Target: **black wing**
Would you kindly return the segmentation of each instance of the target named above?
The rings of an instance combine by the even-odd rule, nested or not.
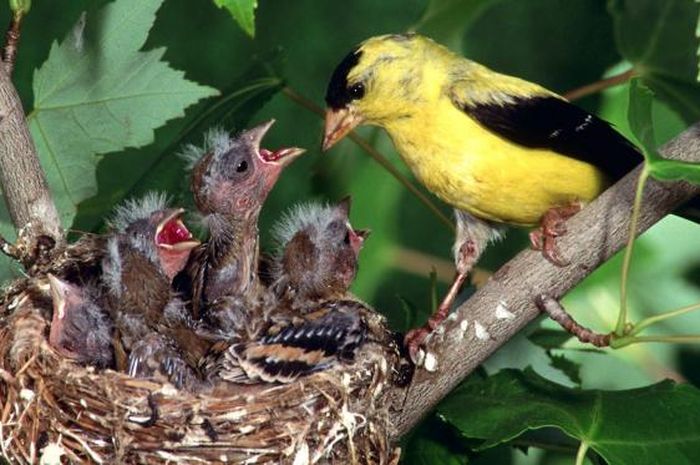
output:
[[[266,381],[289,382],[300,376],[327,369],[339,360],[353,360],[356,351],[367,339],[367,328],[365,322],[355,308],[356,302],[337,301],[320,310],[313,319],[309,318],[300,323],[287,325],[273,334],[266,335],[258,340],[233,346],[233,351],[240,366],[250,377],[258,377]]]
[[[553,96],[537,96],[529,98],[513,98],[511,103],[466,103],[453,100],[456,105],[485,127],[511,141],[530,148],[550,149],[556,152],[596,166],[609,176],[612,181],[617,181],[642,161],[642,155],[631,143],[607,122],[564,100]]]

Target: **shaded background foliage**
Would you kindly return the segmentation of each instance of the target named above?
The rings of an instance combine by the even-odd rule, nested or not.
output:
[[[349,193],[353,195],[353,224],[374,230],[362,255],[360,272],[353,290],[388,316],[396,329],[403,330],[426,317],[431,305],[431,270],[436,267],[438,293],[450,278],[452,232],[408,191],[349,140],[342,143],[329,154],[320,154],[321,118],[291,100],[282,90],[287,85],[321,107],[327,78],[341,57],[354,45],[372,35],[416,29],[497,70],[541,83],[561,93],[634,66],[660,98],[653,103],[657,142],[665,142],[700,117],[700,90],[695,81],[697,44],[693,36],[698,8],[691,0],[479,0],[358,0],[341,4],[316,0],[261,0],[254,17],[255,38],[248,18],[242,30],[226,11],[207,1],[169,0],[162,5],[143,51],[166,46],[164,58],[174,69],[184,70],[188,79],[220,90],[221,96],[203,100],[155,132],[155,141],[144,147],[96,156],[97,194],[81,202],[68,226],[74,231],[99,231],[113,206],[125,198],[154,189],[166,189],[180,204],[190,204],[182,163],[175,155],[181,143],[200,142],[202,129],[215,122],[234,130],[274,116],[278,121],[264,143],[269,146],[298,145],[309,150],[286,171],[263,210],[261,228],[263,247],[267,247],[269,226],[284,209],[306,199],[336,200]],[[640,344],[615,353],[586,350],[556,332],[544,333],[538,327],[554,327],[542,321],[511,342],[486,363],[483,375],[507,368],[533,367],[538,374],[567,386],[594,389],[619,389],[645,386],[667,377],[699,383],[700,352],[694,347]],[[405,441],[405,463],[569,464],[579,444],[552,427],[491,441],[487,450],[477,424],[464,425],[470,414],[465,403],[450,399]],[[671,216],[644,235],[636,249],[631,288],[631,306],[637,318],[700,300],[700,238],[695,225]],[[47,59],[52,41],[63,40],[83,11],[94,12],[107,3],[101,0],[36,2],[26,19],[14,79],[28,113],[35,107],[32,81],[36,69]],[[620,257],[603,266],[570,294],[564,303],[584,324],[603,330],[611,329],[617,315]],[[628,136],[626,84],[580,100],[579,104],[611,121]],[[489,249],[480,266],[492,271],[526,245],[525,232],[512,230],[504,242]],[[408,176],[384,133],[365,127],[358,131]],[[492,378],[469,380],[455,396],[481,388],[476,383],[514,382],[529,373],[508,371]],[[672,335],[700,327],[700,314],[667,323],[659,330]],[[695,443],[700,445],[700,424],[678,425]],[[3,260],[1,271],[3,280],[20,273],[15,266]],[[625,428],[634,423],[623,414],[606,420]],[[9,11],[1,10],[0,23],[8,23]],[[12,236],[6,220],[1,224],[3,233]],[[512,409],[521,401],[513,393]]]

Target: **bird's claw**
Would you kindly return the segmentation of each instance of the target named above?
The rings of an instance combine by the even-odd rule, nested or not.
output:
[[[567,233],[566,221],[582,209],[582,203],[575,202],[570,205],[562,207],[555,207],[546,212],[542,219],[541,226],[537,229],[531,232],[529,236],[532,249],[542,251],[543,256],[549,261],[555,265],[561,267],[569,265],[570,261],[562,258],[557,247],[556,239]]]

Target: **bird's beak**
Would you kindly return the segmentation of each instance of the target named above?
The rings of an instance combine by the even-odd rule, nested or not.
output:
[[[266,121],[253,128],[243,131],[242,136],[246,139],[257,148],[259,147],[262,140],[265,135],[276,121],[273,119],[269,119],[271,120]]]
[[[324,137],[322,145],[322,150],[327,151],[340,140],[356,127],[363,122],[363,118],[356,114],[352,108],[329,109],[326,110],[325,118]]]
[[[272,151],[267,149],[261,148],[259,152],[261,159],[266,163],[275,163],[285,167],[300,155],[305,153],[305,149],[297,147],[285,147]]]
[[[181,219],[185,211],[183,208],[174,209],[165,219],[158,224],[155,235],[155,242],[158,248],[172,251],[187,252],[198,246],[200,242],[194,238]]]
[[[355,234],[362,239],[363,242],[369,237],[371,233],[371,229],[356,229],[358,230],[354,230]]]
[[[338,204],[338,207],[343,214],[347,217],[350,213],[352,202],[352,198],[350,195],[346,195]]]
[[[305,149],[294,147],[287,147],[278,149],[274,151],[259,147],[265,135],[276,121],[272,119],[244,132],[245,135],[254,146],[259,157],[264,163],[273,163],[285,167],[300,155],[304,153]]]
[[[49,282],[54,311],[54,319],[63,319],[65,315],[67,286],[64,282],[52,274],[47,274]]]

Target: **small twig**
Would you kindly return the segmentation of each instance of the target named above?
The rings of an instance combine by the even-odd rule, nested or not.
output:
[[[565,330],[573,335],[580,341],[584,343],[590,343],[598,347],[606,347],[610,345],[610,334],[602,334],[585,327],[576,321],[557,300],[546,294],[542,294],[536,297],[535,302],[540,311],[547,313],[551,319],[555,321],[562,326]]]
[[[576,100],[592,94],[594,94],[613,86],[619,85],[628,81],[634,76],[634,69],[632,68],[623,73],[591,83],[575,89],[563,94],[564,98],[570,101]]]
[[[22,21],[24,14],[22,11],[17,11],[13,13],[13,15],[6,33],[6,40],[3,52],[3,56],[2,58],[6,73],[11,76],[14,68],[21,29]]]

